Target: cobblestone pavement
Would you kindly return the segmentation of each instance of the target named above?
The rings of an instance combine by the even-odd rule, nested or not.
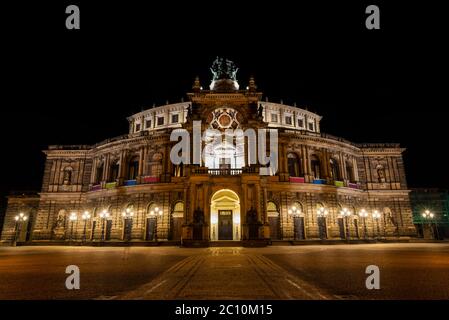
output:
[[[198,249],[167,247],[96,248],[88,247],[0,247],[0,299],[297,299],[449,299],[449,244],[369,244],[365,245],[296,246],[275,246],[264,248],[215,247]],[[73,264],[79,266],[81,274],[81,290],[67,290],[65,286],[65,267]],[[372,264],[379,266],[381,290],[367,290],[365,286],[365,267]]]
[[[211,248],[201,254],[190,257],[178,263],[148,284],[136,290],[117,298],[126,299],[252,299],[256,298],[261,299],[330,299],[331,295],[294,276],[262,255],[242,248]]]

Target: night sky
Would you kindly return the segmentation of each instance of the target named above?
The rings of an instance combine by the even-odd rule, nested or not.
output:
[[[89,3],[85,1],[56,2],[52,4],[22,4],[2,6],[1,32],[2,36],[1,134],[3,145],[1,163],[0,195],[3,199],[11,190],[40,190],[44,157],[41,151],[51,144],[91,144],[128,132],[127,116],[155,105],[179,101],[191,88],[194,78],[198,75],[204,87],[208,87],[211,79],[209,68],[216,56],[223,56],[234,61],[239,68],[238,77],[241,88],[246,87],[250,75],[254,75],[259,89],[272,101],[298,105],[322,115],[322,131],[357,142],[398,142],[408,150],[404,155],[408,182],[411,187],[449,187],[449,173],[447,147],[448,117],[447,74],[443,73],[443,57],[448,57],[442,30],[441,8],[399,4],[395,7],[376,1],[365,3],[326,4],[315,1],[313,6],[281,3],[266,5],[256,1],[241,5],[240,1],[200,2],[181,5],[167,2],[161,7],[130,1]],[[65,30],[65,7],[69,4],[79,4],[81,12],[81,30]],[[368,4],[378,4],[381,12],[381,30],[370,31],[365,28],[365,9]]]

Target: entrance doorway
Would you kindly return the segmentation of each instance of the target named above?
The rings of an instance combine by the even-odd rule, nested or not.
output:
[[[218,240],[231,240],[233,239],[232,230],[232,210],[219,210],[218,213]]]
[[[216,192],[211,199],[210,222],[210,238],[212,241],[223,240],[241,240],[240,212],[240,203],[238,195],[234,191],[227,189],[223,189]]]

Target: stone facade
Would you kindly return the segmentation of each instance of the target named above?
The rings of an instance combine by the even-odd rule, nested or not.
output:
[[[230,226],[236,226],[233,239],[258,240],[356,239],[385,237],[414,236],[416,232],[413,221],[402,156],[404,150],[397,144],[357,144],[321,132],[319,115],[295,106],[262,101],[262,93],[258,92],[253,78],[245,90],[237,90],[220,83],[219,89],[203,90],[197,78],[186,102],[154,107],[129,117],[129,133],[91,146],[51,146],[45,151],[46,161],[41,190],[38,197],[9,197],[1,241],[11,241],[16,227],[14,216],[23,211],[30,217],[26,223],[29,234],[22,237],[20,241],[167,241],[207,241],[218,238],[213,232],[223,232],[221,216],[216,220],[211,212],[211,199],[223,189],[232,192],[239,216],[233,218]],[[279,170],[271,175],[260,175],[261,164],[248,164],[248,149],[246,144],[240,149],[232,149],[232,156],[212,156],[197,164],[174,165],[170,159],[170,151],[176,142],[169,141],[172,130],[185,128],[190,133],[193,129],[193,121],[201,121],[202,130],[212,128],[223,132],[226,128],[239,129],[275,129],[278,133]],[[380,214],[376,220],[372,214],[376,209]],[[229,194],[219,201],[231,201]],[[360,215],[361,211],[368,212],[367,218]],[[346,216],[341,215],[344,209],[351,214]]]

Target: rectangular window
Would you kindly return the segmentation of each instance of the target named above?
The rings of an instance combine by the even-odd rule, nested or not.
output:
[[[314,131],[314,126],[313,122],[309,122],[309,129],[310,131]]]
[[[299,127],[303,128],[304,126],[304,119],[300,118],[298,120],[298,127]]]
[[[292,125],[292,117],[290,116],[286,116],[285,119],[285,123],[288,125]]]
[[[276,122],[277,123],[278,122],[278,118],[277,114],[271,114],[271,122]]]
[[[140,122],[139,124],[136,124],[136,129],[135,127],[136,132],[140,131],[141,127],[141,126]]]
[[[164,117],[158,117],[157,120],[157,125],[159,126],[164,125]]]
[[[146,120],[145,124],[145,128],[148,128],[146,129],[151,128],[151,120]]]
[[[173,114],[171,118],[171,122],[174,123],[178,123],[179,119],[179,115],[177,114]]]

